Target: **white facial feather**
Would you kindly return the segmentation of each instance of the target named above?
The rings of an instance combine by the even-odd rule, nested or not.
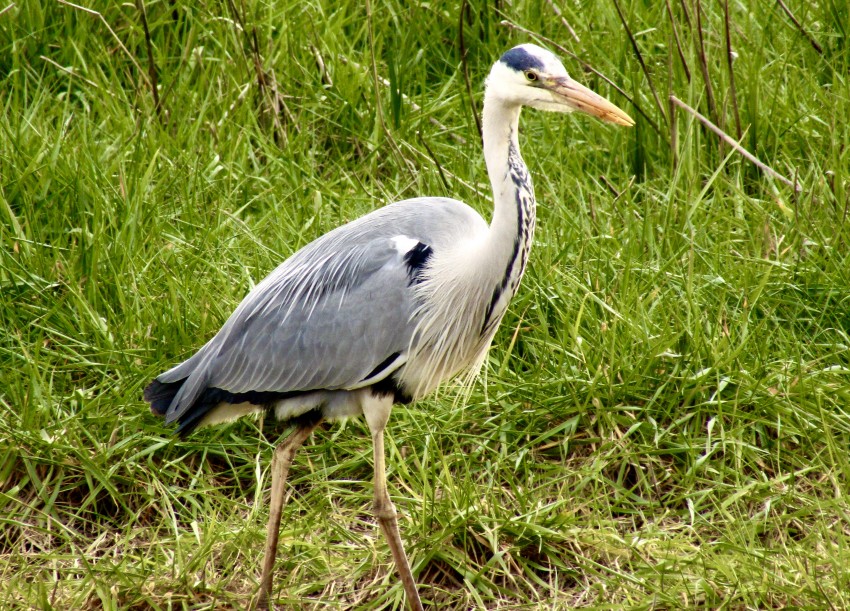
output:
[[[574,109],[559,96],[550,91],[540,84],[545,80],[554,78],[561,79],[570,77],[561,62],[553,53],[530,43],[513,48],[524,52],[534,65],[525,70],[516,69],[508,65],[501,59],[494,64],[485,83],[488,95],[507,103],[531,107],[541,110],[560,112],[570,112]],[[533,73],[534,80],[529,79],[528,73]]]

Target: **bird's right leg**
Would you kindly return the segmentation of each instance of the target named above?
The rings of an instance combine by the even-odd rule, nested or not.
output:
[[[396,509],[388,494],[386,480],[384,437],[384,431],[392,406],[392,399],[387,397],[373,397],[363,411],[372,435],[374,458],[374,511],[380,526],[389,544],[402,584],[407,596],[409,608],[413,611],[424,611],[402,542],[398,526]]]
[[[321,417],[316,418],[302,419],[288,437],[275,448],[271,469],[272,473],[272,483],[267,534],[259,596],[257,605],[257,609],[268,609],[272,585],[272,578],[277,549],[282,511],[284,503],[284,488],[288,473],[296,452],[313,431],[321,422]]]

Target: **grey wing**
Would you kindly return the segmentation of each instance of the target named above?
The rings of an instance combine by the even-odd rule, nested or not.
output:
[[[415,308],[409,252],[430,250],[418,240],[404,236],[380,236],[348,246],[332,239],[319,240],[283,263],[248,295],[215,337],[192,358],[159,376],[161,383],[186,380],[169,407],[166,418],[169,422],[179,419],[206,388],[217,388],[236,394],[254,391],[293,392],[321,389],[352,389],[380,381],[404,363],[413,330],[411,318]]]

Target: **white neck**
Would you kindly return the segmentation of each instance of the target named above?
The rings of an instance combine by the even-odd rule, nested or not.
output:
[[[518,287],[527,262],[535,227],[536,205],[530,175],[519,153],[518,128],[521,106],[485,92],[483,116],[483,142],[486,165],[493,190],[494,209],[486,244],[482,253],[486,258],[481,267],[487,270],[493,297],[486,314],[485,327],[497,325]]]
[[[436,386],[440,380],[470,366],[475,371],[483,363],[487,349],[510,302],[519,285],[527,260],[535,222],[535,202],[528,172],[520,156],[517,137],[520,105],[505,103],[497,94],[485,93],[483,120],[484,155],[494,195],[494,211],[488,231],[474,234],[474,239],[461,241],[444,249],[441,256],[435,256],[430,273],[433,279],[420,285],[426,305],[416,332],[417,350],[412,358],[417,359],[416,366],[405,367],[403,383],[412,396],[420,396]]]
[[[508,159],[511,146],[519,153],[518,128],[521,106],[507,104],[501,100],[485,95],[483,113],[483,146],[486,165],[493,192],[494,202],[494,210],[491,222],[492,239],[504,238],[510,246],[517,231],[516,188],[510,177]]]

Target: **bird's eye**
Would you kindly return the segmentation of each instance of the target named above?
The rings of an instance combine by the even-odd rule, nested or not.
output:
[[[532,71],[525,71],[525,76],[527,80],[533,82],[533,81],[537,81],[538,78],[536,74]]]

